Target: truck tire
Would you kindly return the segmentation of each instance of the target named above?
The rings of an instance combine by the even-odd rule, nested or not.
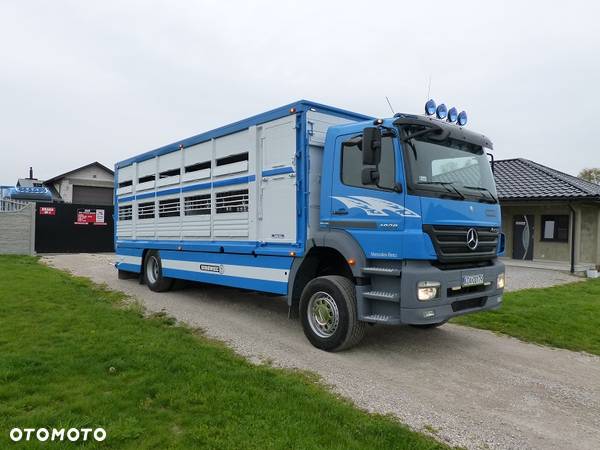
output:
[[[420,329],[430,329],[437,328],[445,324],[449,320],[445,320],[437,323],[425,324],[411,324],[412,327]]]
[[[168,277],[164,277],[162,271],[162,262],[160,257],[160,253],[156,250],[150,250],[146,255],[144,262],[143,272],[144,280],[148,287],[155,292],[164,292],[170,290],[173,285],[174,279]]]
[[[347,349],[359,343],[365,334],[366,324],[357,319],[355,286],[353,282],[343,276],[324,276],[311,280],[303,290],[300,301],[300,314],[304,333],[314,347],[328,351],[339,351]]]

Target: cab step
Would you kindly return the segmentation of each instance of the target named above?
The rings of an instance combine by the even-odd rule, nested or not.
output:
[[[401,275],[401,269],[397,268],[389,267],[363,267],[362,270],[363,274],[374,275],[391,276],[396,277]]]
[[[362,293],[364,297],[369,299],[387,301],[392,302],[399,303],[400,296],[399,293],[394,292],[378,291],[370,291]]]
[[[361,319],[368,322],[379,323],[385,323],[389,322],[392,318],[391,316],[380,314],[370,314],[372,315],[365,316]]]

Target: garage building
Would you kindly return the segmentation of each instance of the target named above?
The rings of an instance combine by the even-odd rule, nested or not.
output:
[[[89,164],[54,177],[45,181],[44,185],[51,190],[55,197],[66,203],[101,205],[112,205],[114,201],[114,171],[96,161]]]

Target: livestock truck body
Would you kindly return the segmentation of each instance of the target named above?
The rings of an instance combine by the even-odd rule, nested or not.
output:
[[[493,147],[488,139],[457,124],[426,115],[400,114],[384,120],[312,102],[300,101],[154,150],[115,164],[115,230],[116,266],[120,277],[138,276],[154,291],[167,291],[175,279],[191,280],[287,296],[290,316],[300,316],[306,336],[317,348],[334,351],[350,347],[360,342],[367,324],[408,324],[426,328],[438,326],[457,315],[499,308],[504,286],[504,264],[497,259],[503,250],[500,212],[487,150]]]

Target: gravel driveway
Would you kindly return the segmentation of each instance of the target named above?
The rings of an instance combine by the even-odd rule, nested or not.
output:
[[[548,287],[556,285],[582,281],[583,278],[562,272],[545,269],[531,268],[512,266],[507,265],[506,269],[507,291],[512,291],[529,288],[539,288]]]
[[[179,320],[205,330],[208,335],[226,342],[239,353],[255,361],[268,361],[276,365],[309,370],[317,373],[336,391],[366,410],[392,414],[416,430],[431,430],[442,441],[472,449],[488,448],[519,449],[600,449],[600,358],[564,350],[545,348],[487,332],[449,324],[434,330],[419,330],[408,327],[371,327],[361,346],[346,352],[331,354],[314,349],[304,337],[299,322],[287,320],[287,306],[281,299],[222,287],[195,285],[163,294],[154,293],[134,280],[119,280],[112,264],[114,256],[78,254],[46,257],[50,264],[125,292],[138,299],[151,311],[165,311]]]

